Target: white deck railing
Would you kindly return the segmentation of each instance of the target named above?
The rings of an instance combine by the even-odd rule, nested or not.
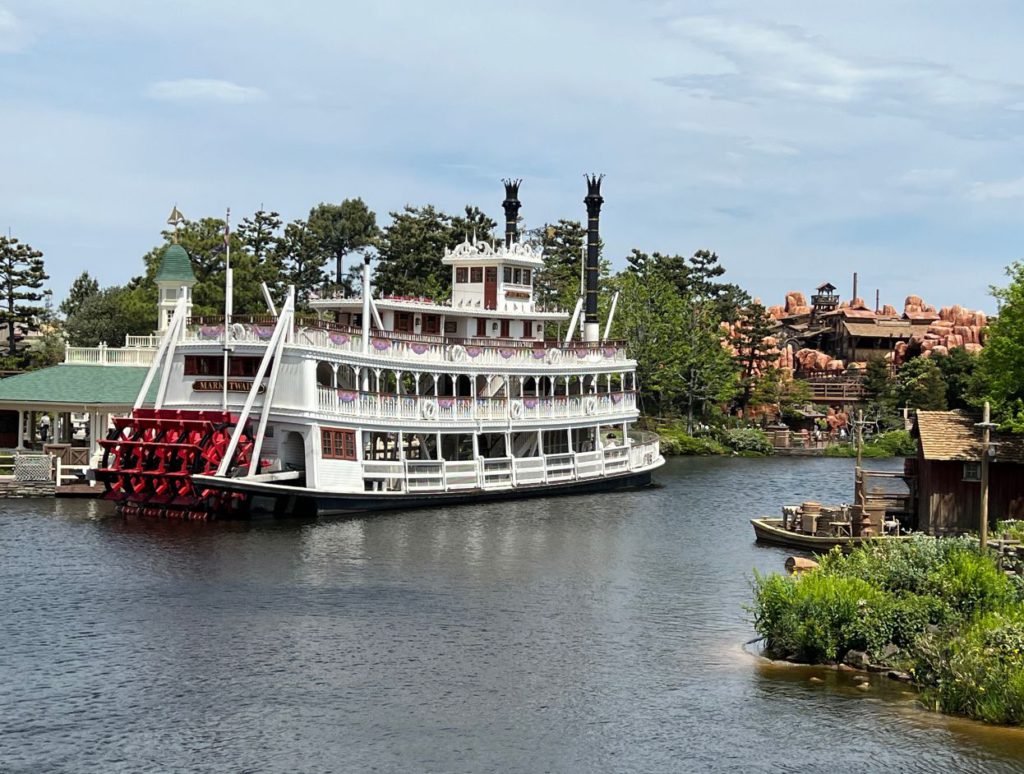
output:
[[[109,348],[102,344],[97,347],[73,347],[69,346],[65,348],[65,363],[74,364],[120,366],[150,366],[157,350],[150,348],[133,347],[117,348]]]
[[[636,410],[636,394],[632,391],[549,397],[530,397],[508,400],[504,398],[470,398],[380,394],[321,387],[318,391],[318,403],[320,411],[345,416],[364,418],[418,420],[444,422],[477,421],[507,421],[520,422],[550,419],[614,416],[632,413]]]
[[[610,364],[631,362],[623,342],[608,342],[596,345],[573,343],[566,347],[557,346],[551,342],[537,342],[489,341],[484,339],[461,340],[429,335],[417,336],[378,331],[371,334],[368,352],[376,357],[424,363],[455,363],[485,366],[534,364],[565,365],[592,363]],[[362,333],[352,330],[335,330],[297,325],[291,343],[295,345],[341,352],[362,353]],[[232,323],[231,338],[233,342],[265,344],[273,333],[273,323]],[[185,342],[218,343],[224,340],[223,324],[192,324],[185,330],[184,337]]]
[[[612,446],[599,451],[551,454],[536,457],[514,458],[509,457],[455,461],[370,461],[362,464],[366,490],[416,493],[453,491],[473,489],[508,489],[517,486],[559,483],[593,479],[652,468],[661,460],[658,437],[645,434],[644,439],[626,446]]]

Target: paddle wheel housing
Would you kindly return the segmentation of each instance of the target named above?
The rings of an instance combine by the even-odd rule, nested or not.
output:
[[[137,408],[128,416],[114,419],[114,427],[100,443],[104,450],[102,462],[96,473],[106,486],[106,498],[116,502],[121,513],[132,515],[206,520],[220,516],[236,517],[248,514],[249,496],[242,493],[228,492],[197,486],[191,477],[197,474],[214,475],[222,463],[237,423],[237,417],[228,412]],[[252,458],[254,439],[251,425],[247,421],[227,470],[229,476],[237,469],[248,468]]]

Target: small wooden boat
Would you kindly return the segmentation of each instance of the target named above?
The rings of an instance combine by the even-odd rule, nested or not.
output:
[[[846,535],[818,535],[785,529],[781,518],[762,517],[751,519],[756,538],[760,542],[809,551],[826,552],[837,546],[847,549],[872,540],[907,540],[913,537],[909,534],[862,537],[853,537]]]

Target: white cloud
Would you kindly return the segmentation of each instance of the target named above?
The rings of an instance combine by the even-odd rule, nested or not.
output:
[[[146,95],[153,99],[178,102],[211,102],[237,104],[261,101],[266,99],[266,94],[260,88],[243,86],[229,81],[214,79],[200,79],[186,78],[174,80],[160,81],[152,84],[146,91]]]
[[[977,201],[984,201],[1007,200],[1024,198],[1024,176],[1017,179],[1002,181],[976,182],[972,184],[967,194],[968,198]]]
[[[17,17],[4,8],[0,6],[0,53],[14,53],[25,49],[30,42],[31,36],[26,28]]]

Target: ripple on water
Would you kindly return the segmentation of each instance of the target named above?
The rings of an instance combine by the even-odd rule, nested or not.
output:
[[[672,460],[658,476],[661,486],[649,490],[308,523],[186,524],[120,521],[104,503],[13,501],[0,516],[0,615],[4,628],[0,678],[0,769],[17,771],[364,771],[773,771],[795,766],[806,770],[1007,771],[1024,768],[1024,736],[925,713],[898,688],[875,683],[866,695],[834,671],[812,684],[808,671],[761,662],[741,647],[752,635],[746,612],[751,571],[780,569],[786,552],[754,545],[748,518],[803,499],[849,500],[852,487],[850,460],[707,460]]]

